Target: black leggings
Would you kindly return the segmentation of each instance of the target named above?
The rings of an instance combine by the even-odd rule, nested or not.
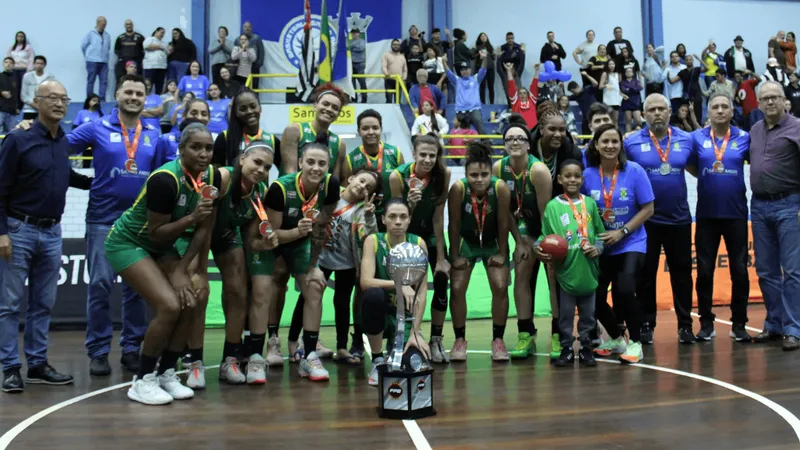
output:
[[[335,272],[335,286],[333,303],[334,303],[337,349],[347,349],[348,335],[350,324],[350,309],[352,293],[356,282],[356,268],[350,269],[333,271],[333,270],[320,267],[325,277],[326,281],[330,278],[331,274]],[[288,337],[289,341],[298,341],[303,325],[304,298],[301,294],[298,298],[293,314]],[[306,352],[314,351],[314,349],[306,349]]]
[[[435,270],[438,254],[437,246],[430,246],[428,249],[428,259],[432,272],[434,272],[434,293],[431,305],[431,311],[436,310],[446,312],[448,303],[447,293],[448,289],[448,279],[444,274],[436,275]]]
[[[385,332],[388,303],[387,293],[384,289],[376,288],[370,288],[362,293],[361,302],[361,306],[362,328],[367,335],[381,335]]]
[[[627,327],[632,341],[639,342],[642,319],[642,310],[636,295],[636,282],[645,260],[645,254],[637,252],[628,252],[615,255],[603,255],[600,259],[600,271],[596,296],[596,317],[606,330],[611,338],[615,339],[621,336],[619,325],[623,319]],[[612,284],[612,293],[614,304],[613,311],[607,302],[608,286]]]

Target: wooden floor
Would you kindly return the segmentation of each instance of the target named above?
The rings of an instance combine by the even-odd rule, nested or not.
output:
[[[467,331],[471,353],[467,362],[437,367],[434,384],[436,416],[416,422],[432,449],[491,449],[779,449],[800,448],[798,436],[790,422],[800,423],[794,415],[800,415],[800,352],[784,353],[778,345],[737,344],[727,337],[730,327],[718,322],[716,341],[690,346],[678,346],[674,313],[662,312],[654,346],[645,347],[644,367],[628,367],[602,362],[595,368],[554,368],[545,355],[507,364],[492,363],[489,355],[491,330],[489,321],[468,322]],[[0,448],[29,449],[209,448],[400,449],[416,448],[403,422],[378,419],[375,409],[378,403],[377,390],[366,383],[368,366],[357,368],[324,362],[331,373],[331,382],[320,384],[299,379],[294,364],[270,372],[266,387],[219,385],[216,368],[207,370],[208,388],[193,399],[161,407],[148,407],[127,400],[125,383],[131,379],[118,365],[118,349],[112,355],[112,377],[90,378],[81,332],[58,332],[51,335],[50,362],[58,369],[75,375],[76,384],[64,387],[28,386],[22,395],[0,394]],[[222,331],[207,332],[206,363],[215,365],[221,353]],[[537,319],[539,352],[549,352],[549,319]],[[763,318],[763,306],[750,308],[751,326],[760,328]],[[731,384],[746,391],[739,392],[695,378],[694,374]],[[510,346],[516,342],[515,322],[510,320],[505,342]],[[30,417],[56,404],[55,411],[36,420]],[[324,329],[322,338],[333,344],[333,329]],[[77,397],[110,387],[106,392],[76,401]],[[27,427],[19,433],[13,428],[28,418]],[[729,310],[718,308],[718,317],[729,318]],[[447,347],[453,343],[448,323]],[[682,373],[664,372],[657,368],[676,369]]]

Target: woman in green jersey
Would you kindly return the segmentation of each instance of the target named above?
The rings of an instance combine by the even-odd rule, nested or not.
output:
[[[344,164],[347,151],[346,146],[339,136],[330,131],[330,126],[337,120],[342,109],[348,104],[349,96],[330,82],[317,87],[311,97],[314,119],[310,122],[289,124],[285,129],[282,135],[283,143],[281,150],[279,173],[281,175],[297,172],[300,152],[305,144],[318,142],[317,135],[321,133],[327,133],[327,145],[330,155],[329,173],[338,179],[342,179],[340,172]]]
[[[393,339],[397,330],[396,317],[397,300],[395,283],[389,275],[387,268],[388,257],[392,247],[404,242],[410,242],[418,245],[427,253],[428,249],[423,238],[408,232],[411,219],[410,207],[401,198],[392,198],[386,203],[383,219],[388,231],[371,235],[364,241],[360,272],[360,284],[363,291],[361,301],[363,329],[367,335],[372,351],[372,368],[368,380],[369,385],[378,386],[378,374],[377,367],[385,362],[383,351],[383,339]],[[407,316],[413,314],[413,322],[406,320],[406,351],[411,347],[417,348],[426,358],[430,358],[430,350],[423,337],[420,328],[426,305],[427,291],[427,280],[423,280],[416,293],[411,286],[403,286],[404,297],[400,306],[405,308]]]
[[[534,353],[536,330],[533,321],[534,304],[533,300],[535,293],[530,288],[536,284],[530,278],[538,278],[540,263],[531,256],[533,240],[540,234],[542,214],[547,203],[551,198],[551,180],[548,168],[530,153],[530,134],[524,122],[512,124],[504,133],[504,145],[507,156],[493,165],[493,174],[504,181],[510,190],[509,229],[515,240],[515,247],[513,258],[515,265],[514,287],[513,291],[518,318],[518,343],[509,353],[512,358],[526,358]]]
[[[143,342],[140,369],[128,393],[129,399],[146,404],[164,404],[176,399],[192,398],[194,392],[181,384],[173,369],[187,342],[187,333],[197,300],[208,296],[207,258],[214,219],[214,201],[222,190],[219,172],[210,165],[213,142],[209,131],[202,124],[192,124],[183,131],[179,147],[180,158],[166,164],[152,174],[133,206],[116,221],[105,243],[107,258],[116,272],[148,302],[154,312]],[[174,249],[175,243],[190,226],[195,228],[192,239],[183,257],[178,256]],[[188,269],[195,256],[199,257],[196,282],[192,283]],[[153,373],[160,357],[158,375]]]
[[[280,246],[269,255],[274,256],[274,264],[266,269],[266,283],[262,286],[253,284],[253,307],[268,298],[266,307],[275,302],[276,289],[285,287],[289,273],[297,280],[304,298],[303,337],[304,348],[309,350],[300,363],[299,372],[302,377],[307,377],[314,381],[328,380],[328,372],[324,369],[316,352],[321,316],[321,297],[326,284],[324,275],[317,265],[319,256],[325,245],[328,225],[340,196],[338,179],[328,173],[330,155],[324,143],[311,143],[303,146],[299,172],[282,176],[270,186],[267,196],[266,207],[269,221],[277,233]],[[259,340],[262,347],[265,336],[250,332],[253,345]]]
[[[500,179],[492,176],[491,147],[484,141],[473,141],[468,144],[465,165],[466,177],[453,184],[448,195],[449,233],[451,266],[451,315],[456,340],[449,354],[452,361],[465,361],[467,356],[467,344],[465,332],[467,309],[466,296],[469,280],[476,262],[481,259],[486,269],[492,296],[493,337],[492,344],[492,360],[506,362],[509,358],[503,339],[508,312],[508,294],[507,290],[509,274],[508,246],[510,193],[507,185]]]
[[[450,169],[443,166],[443,149],[438,137],[432,135],[414,137],[413,143],[413,161],[399,167],[390,175],[389,180],[392,198],[406,198],[411,208],[411,220],[409,231],[425,240],[428,250],[428,259],[434,274],[434,292],[431,308],[431,338],[430,342],[432,361],[439,363],[450,361],[442,343],[443,327],[447,306],[447,287],[450,270],[444,236],[444,211],[450,179]]]

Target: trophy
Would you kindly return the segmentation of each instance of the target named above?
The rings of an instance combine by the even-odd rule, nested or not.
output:
[[[397,326],[393,348],[387,359],[387,363],[378,367],[379,377],[379,417],[395,419],[414,419],[436,415],[432,405],[432,370],[430,364],[420,352],[413,348],[404,354],[406,325],[414,322],[413,311],[406,311],[402,287],[412,286],[418,289],[421,283],[427,283],[428,258],[424,251],[417,245],[405,242],[391,249],[387,265],[388,272],[396,286],[396,322]]]

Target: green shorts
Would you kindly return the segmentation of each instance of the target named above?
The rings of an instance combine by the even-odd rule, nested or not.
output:
[[[475,243],[471,243],[464,239],[461,239],[460,256],[468,260],[470,265],[474,265],[478,259],[482,260],[484,267],[488,268],[488,264],[489,258],[499,253],[499,247],[496,240],[488,241],[484,241],[484,246],[480,247]],[[510,262],[508,257],[505,258],[505,267],[510,267]]]
[[[219,228],[215,227],[212,234],[210,249],[214,255],[221,255],[231,250],[243,247],[241,233],[239,228],[229,229]],[[191,242],[192,235],[182,236],[176,241],[174,248],[182,258]]]
[[[246,248],[245,253],[246,264],[248,273],[251,276],[256,276],[261,275],[270,276],[274,273],[275,259],[275,255],[274,251],[254,252],[248,251]]]
[[[305,239],[301,241],[279,246],[273,253],[275,258],[282,257],[285,262],[290,274],[294,276],[307,274],[310,268],[310,261],[311,243],[310,239]],[[273,275],[271,269],[267,275]]]
[[[528,236],[536,239],[540,236],[541,232],[541,225],[536,226],[532,223],[530,223],[525,219],[517,221],[517,225],[520,235],[524,236]]]
[[[119,235],[112,232],[106,239],[104,245],[106,254],[106,258],[116,273],[120,273],[134,264],[146,258],[151,258],[156,260],[164,255],[163,253],[154,254],[150,252]]]

